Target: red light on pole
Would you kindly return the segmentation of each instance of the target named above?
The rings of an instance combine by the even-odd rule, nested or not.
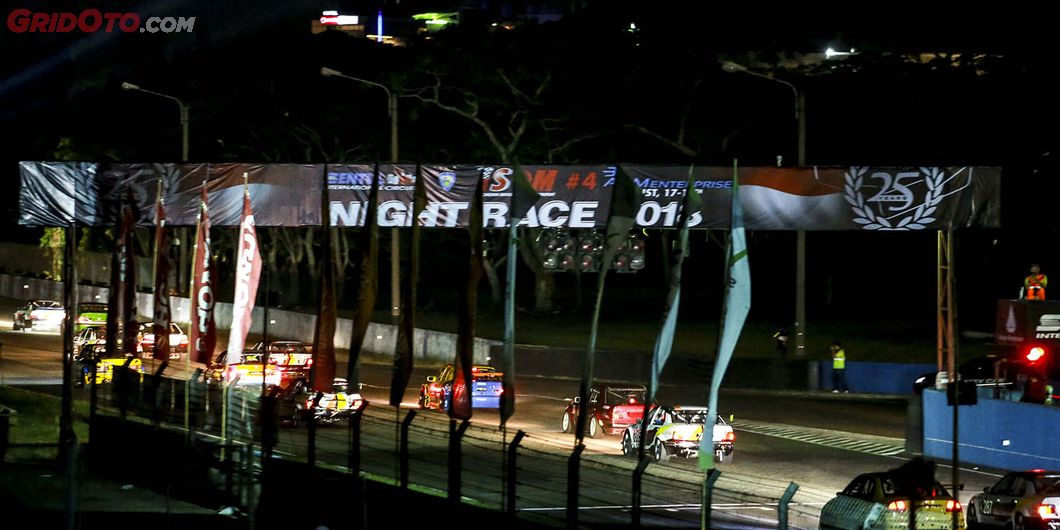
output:
[[[1044,356],[1045,352],[1044,348],[1039,346],[1035,346],[1030,349],[1026,355],[1026,359],[1031,362],[1035,362],[1039,360]]]

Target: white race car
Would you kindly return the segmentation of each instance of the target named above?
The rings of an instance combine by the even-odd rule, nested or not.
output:
[[[675,456],[685,458],[694,458],[698,456],[705,423],[709,408],[700,406],[666,406],[654,405],[648,415],[649,421],[646,432],[645,449],[657,462],[664,462]],[[731,462],[733,458],[735,435],[733,429],[719,414],[712,431],[714,458],[716,462]],[[627,427],[622,437],[621,448],[625,456],[636,456],[640,437],[641,419],[635,424]]]

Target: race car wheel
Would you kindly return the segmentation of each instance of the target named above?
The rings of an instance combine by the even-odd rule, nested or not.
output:
[[[422,409],[426,409],[427,407],[427,399],[425,395],[421,393],[419,397],[418,404],[419,408]]]
[[[966,518],[966,526],[967,530],[978,530],[981,526],[978,520],[978,515],[975,507],[973,503],[969,503],[967,507]]]
[[[661,463],[668,462],[670,458],[669,454],[665,448],[662,443],[658,442],[654,444],[653,454],[655,461]]]
[[[561,422],[562,433],[571,433],[571,418],[569,412],[564,412]]]
[[[725,464],[732,463],[734,457],[734,452],[725,453],[723,452],[716,452],[715,455],[714,461],[718,463],[727,463]]]
[[[631,436],[627,430],[623,435],[621,446],[623,455],[629,457],[635,456],[635,450],[632,443]]]
[[[596,438],[600,434],[599,429],[600,429],[599,425],[599,421],[595,418],[590,418],[588,429],[588,433],[590,438]]]
[[[14,331],[20,330],[21,328],[16,320],[15,322],[14,320],[12,326]]]
[[[1013,530],[1025,530],[1025,526],[1024,519],[1022,514],[1017,513],[1013,517],[1013,522],[1012,524]]]

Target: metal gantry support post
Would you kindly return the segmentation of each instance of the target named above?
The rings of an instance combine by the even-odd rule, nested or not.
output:
[[[453,502],[459,503],[461,499],[461,479],[462,461],[461,444],[462,438],[465,432],[470,425],[469,420],[462,420],[458,428],[455,419],[451,419],[449,425],[449,449],[448,460],[449,464],[448,475],[448,499]]]
[[[401,423],[400,448],[399,451],[399,464],[400,468],[399,475],[399,481],[401,489],[407,489],[409,482],[409,461],[410,457],[409,450],[409,432],[410,426],[417,413],[416,410],[410,410],[404,419]]]
[[[958,374],[956,368],[956,361],[959,348],[957,330],[956,280],[955,267],[956,263],[954,235],[954,230],[939,231],[937,248],[938,262],[938,367],[941,372],[945,361],[945,368],[948,374],[948,385],[952,393],[952,453],[951,458],[952,484],[955,494],[959,487],[959,404],[960,400]],[[954,528],[956,528],[958,513],[954,512]]]
[[[705,475],[702,492],[701,517],[701,530],[708,530],[711,528],[712,508],[712,496],[714,485],[719,477],[721,472],[716,468],[711,468]]]
[[[351,428],[351,447],[349,453],[349,468],[351,474],[358,476],[361,468],[361,431],[363,415],[369,404],[368,400],[363,400],[361,406],[355,410],[350,420]]]
[[[507,448],[506,477],[506,499],[504,509],[506,514],[514,516],[516,509],[517,489],[517,451],[522,440],[526,435],[525,431],[519,430]]]
[[[632,476],[632,497],[631,520],[634,527],[640,527],[642,509],[641,505],[642,489],[642,481],[644,472],[651,461],[650,457],[643,455],[634,470]]]
[[[780,499],[778,506],[778,530],[788,530],[789,526],[789,519],[788,515],[790,502],[799,488],[799,485],[791,481],[789,485]]]
[[[580,457],[585,448],[584,443],[578,443],[575,447],[568,460],[567,495],[567,528],[576,528],[577,526],[579,504],[580,464]]]

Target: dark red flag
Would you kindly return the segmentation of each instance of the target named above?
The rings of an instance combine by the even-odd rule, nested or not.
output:
[[[413,349],[418,278],[419,274],[420,239],[422,228],[419,222],[419,215],[426,207],[426,190],[420,168],[417,166],[414,195],[408,271],[404,278],[402,289],[402,309],[394,360],[392,368],[392,378],[389,404],[395,407],[400,406],[410,379],[414,361]]]
[[[484,182],[477,182],[475,188],[469,214],[469,243],[470,249],[465,290],[460,299],[455,377],[453,384],[449,416],[455,419],[470,420],[472,413],[472,404],[473,362],[478,285],[483,274],[483,219],[482,210]]]
[[[138,327],[136,307],[136,295],[137,289],[135,256],[134,251],[134,233],[137,216],[134,211],[135,200],[131,190],[127,190],[126,199],[122,212],[122,221],[121,236],[122,254],[120,260],[119,280],[122,285],[121,313],[123,330],[122,337],[124,353],[137,356],[137,343]]]
[[[337,324],[337,313],[335,293],[335,265],[333,257],[333,239],[335,235],[330,223],[328,191],[326,179],[323,184],[322,202],[324,215],[322,224],[324,236],[324,254],[321,261],[321,282],[317,320],[314,333],[313,346],[312,389],[327,389],[331,387],[336,373],[334,338]]]
[[[154,359],[166,362],[171,348],[170,341],[171,309],[168,288],[168,277],[170,270],[170,247],[165,226],[166,217],[160,188],[156,203],[156,213],[155,220],[156,224],[154,256],[153,261],[154,289],[153,314],[152,318],[154,339]]]
[[[249,193],[245,191],[242,215],[240,224],[235,276],[235,290],[233,300],[232,317],[226,358],[228,363],[239,362],[251,324],[262,265]]]
[[[210,223],[208,213],[206,188],[203,186],[194,255],[191,300],[192,323],[190,333],[190,357],[194,362],[211,363],[216,342],[216,327],[214,317],[215,300],[211,275],[212,255],[210,245]]]

